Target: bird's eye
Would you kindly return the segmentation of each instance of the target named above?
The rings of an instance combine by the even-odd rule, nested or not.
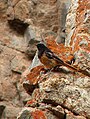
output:
[[[46,56],[51,59],[53,58],[53,56],[51,52],[46,52]]]

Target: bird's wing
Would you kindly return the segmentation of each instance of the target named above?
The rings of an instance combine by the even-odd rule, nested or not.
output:
[[[58,63],[63,65],[64,63],[61,59],[52,52],[50,51],[46,51],[46,53],[45,51],[46,55],[49,59],[53,59],[58,62]]]
[[[47,51],[45,52],[46,56],[50,59],[53,59],[53,53],[49,51]]]

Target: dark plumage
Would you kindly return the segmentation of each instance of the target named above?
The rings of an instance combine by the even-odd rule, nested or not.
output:
[[[55,54],[48,48],[42,43],[38,43],[40,44],[37,44],[38,52],[38,57],[40,60],[42,64],[44,64],[45,67],[49,69],[51,69],[57,66],[65,66],[70,68],[74,70],[76,70],[78,69],[74,67],[60,59],[57,55],[56,57],[56,54]]]

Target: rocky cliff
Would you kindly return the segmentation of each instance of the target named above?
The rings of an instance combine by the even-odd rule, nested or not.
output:
[[[0,0],[0,118],[5,119],[12,119],[16,118],[18,114],[21,110],[24,105],[24,102],[30,97],[26,92],[23,87],[22,82],[22,74],[25,70],[29,68],[32,59],[34,55],[36,50],[35,43],[39,42],[41,39],[41,35],[43,32],[52,31],[57,34],[59,33],[58,31],[63,29],[65,25],[65,20],[68,7],[70,3],[70,1],[68,2],[64,0],[63,2],[59,0],[49,0],[51,1],[45,0]]]
[[[90,29],[90,0],[62,0],[12,0],[1,0],[0,3],[0,63],[0,72],[1,76],[0,81],[0,119],[26,119],[30,118],[37,119],[83,119],[90,118],[90,91],[89,87],[90,87],[89,83],[90,77],[90,45],[89,41],[90,35],[89,29]],[[60,71],[56,72],[53,71],[45,73],[45,74],[41,71],[43,67],[41,64],[35,67],[32,66],[36,64],[37,55],[35,55],[36,49],[36,43],[42,40],[42,36],[44,37],[48,47],[66,62],[69,58],[70,55],[74,57],[75,61],[71,66],[76,67],[76,71],[69,70],[65,68],[63,72],[62,69],[64,68],[60,68]],[[34,56],[34,59],[31,66],[30,64]]]

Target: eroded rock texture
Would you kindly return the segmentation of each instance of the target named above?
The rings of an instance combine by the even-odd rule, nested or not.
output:
[[[59,32],[63,29],[65,25],[65,21],[66,13],[70,3],[70,1],[64,0],[65,1],[57,0],[7,0],[0,0],[0,118],[5,119],[16,119],[18,113],[22,108],[24,104],[26,99],[31,97],[25,92],[25,91],[22,85],[22,72],[23,72],[28,68],[35,53],[36,49],[35,44],[42,39],[40,36],[42,32],[52,31],[60,36]],[[53,116],[50,111],[50,115],[54,118],[54,116]],[[46,114],[49,115],[49,113]]]
[[[76,72],[56,72],[51,71],[46,73],[47,74],[41,73],[37,82],[33,81],[33,79],[31,83],[30,75],[27,76],[29,76],[28,81],[29,89],[32,85],[34,87],[32,93],[32,97],[29,101],[28,100],[26,106],[28,107],[23,110],[22,111],[18,117],[18,119],[24,118],[24,116],[28,118],[28,117],[33,119],[37,118],[40,119],[89,119],[90,117],[90,34],[89,30],[90,26],[90,13],[89,15],[90,9],[90,0],[72,0],[70,9],[69,9],[66,21],[66,27],[67,37],[65,41],[65,45],[71,47],[72,51],[72,55],[73,54],[75,58],[75,62],[73,66],[81,69],[86,72],[88,72],[86,74],[77,70]],[[32,74],[32,73],[33,72],[29,73]]]

